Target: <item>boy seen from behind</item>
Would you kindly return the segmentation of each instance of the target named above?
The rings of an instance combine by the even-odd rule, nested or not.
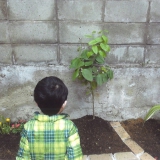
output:
[[[23,130],[21,134],[20,146],[17,155],[16,160],[82,160],[82,152],[80,144],[80,140],[77,128],[71,120],[67,119],[68,115],[61,113],[65,107],[67,102],[68,90],[64,83],[58,77],[50,76],[52,77],[47,77],[38,82],[35,88],[34,93],[34,99],[43,114],[38,113],[36,112],[33,118],[26,123]]]

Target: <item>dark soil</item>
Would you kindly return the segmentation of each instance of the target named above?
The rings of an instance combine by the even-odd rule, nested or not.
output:
[[[121,141],[121,140],[117,134],[110,125],[110,123],[98,117],[96,117],[93,121],[92,116],[84,116],[84,117],[77,119],[73,120],[76,125],[78,128],[81,139],[81,144],[84,156],[85,155],[98,154],[107,153],[126,152],[131,150]],[[137,119],[135,120],[128,120],[120,123],[122,124],[122,125],[126,130],[134,141],[136,141],[144,150],[146,152],[150,154],[154,157],[157,157],[158,160],[160,159],[160,120],[150,120],[146,122],[143,127],[143,120],[141,119]],[[0,160],[15,160],[15,158],[18,148],[20,138],[20,134],[12,134],[8,135],[0,135]]]
[[[91,116],[86,116],[79,119],[73,120],[75,124],[78,128],[81,141],[82,150],[84,155],[96,154],[109,153],[113,153],[126,151],[130,151],[130,150],[121,140],[117,134],[111,126],[109,122],[97,117],[93,120],[93,117]]]
[[[137,119],[133,120],[129,120],[121,122],[121,124],[128,133],[133,140],[139,144],[144,150],[144,151],[148,153],[154,157],[157,157],[158,160],[160,160],[160,119],[159,121],[157,120],[151,119],[145,122],[141,119]]]

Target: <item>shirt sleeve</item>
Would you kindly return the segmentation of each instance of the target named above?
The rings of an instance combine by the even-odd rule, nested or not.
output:
[[[27,136],[27,132],[24,128],[21,134],[21,136],[19,148],[16,158],[16,160],[30,160],[31,159],[30,155],[28,141]]]
[[[79,136],[77,127],[73,124],[73,126],[71,130],[70,131],[69,137],[67,145],[67,154],[65,158],[65,160],[82,160],[83,156],[82,151],[80,144],[80,138]]]

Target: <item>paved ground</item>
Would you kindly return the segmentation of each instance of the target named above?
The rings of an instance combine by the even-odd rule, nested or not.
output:
[[[120,137],[125,144],[131,149],[131,152],[121,152],[113,154],[112,153],[108,154],[94,155],[84,155],[83,160],[155,160],[152,156],[145,152],[144,151],[135,141],[133,141],[129,135],[121,125],[119,122],[111,122],[111,125]]]

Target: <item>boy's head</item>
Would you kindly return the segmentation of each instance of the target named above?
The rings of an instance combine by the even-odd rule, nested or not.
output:
[[[67,99],[68,94],[68,90],[63,81],[56,77],[52,76],[48,77],[47,77],[38,82],[34,90],[34,99],[38,106],[44,114],[49,115],[49,116],[57,114],[60,110],[62,106]]]

